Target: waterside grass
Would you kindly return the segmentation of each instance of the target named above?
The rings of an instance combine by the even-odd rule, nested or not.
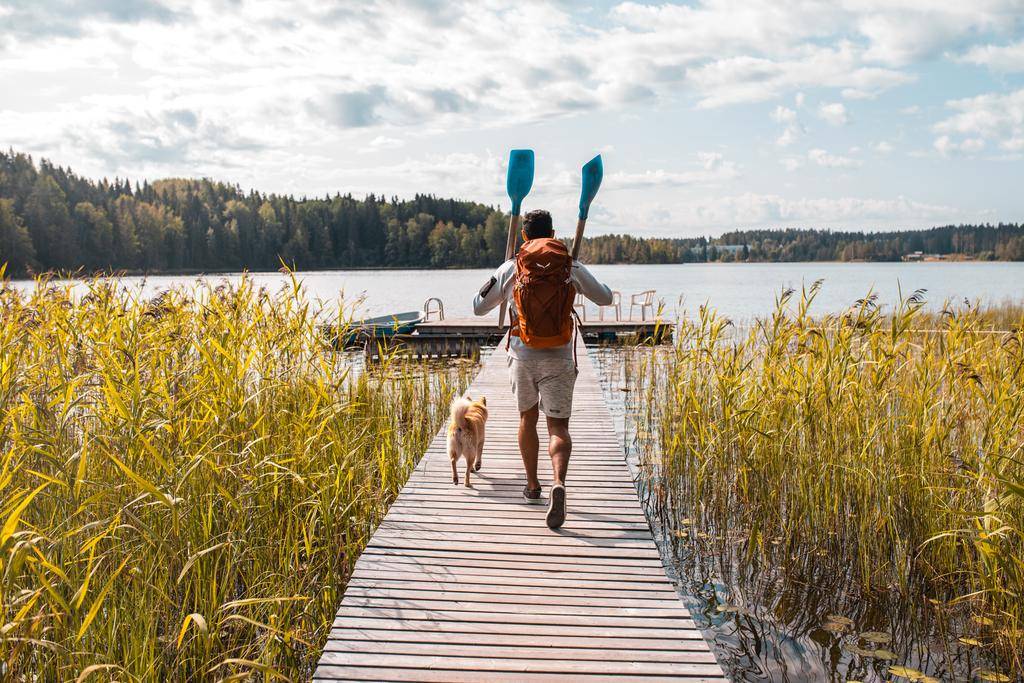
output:
[[[963,646],[974,647],[1016,676],[1024,672],[1024,403],[1024,307],[1008,305],[988,309],[966,303],[935,313],[924,309],[922,293],[914,293],[893,310],[883,311],[870,296],[840,316],[811,315],[817,285],[781,295],[775,313],[742,331],[707,307],[683,325],[672,351],[647,356],[636,368],[641,430],[651,432],[643,464],[654,503],[680,537],[720,538],[740,543],[742,563],[783,581],[820,581],[831,574],[843,574],[862,591],[892,592],[964,618],[946,621],[961,631],[943,635]],[[853,621],[839,615],[825,626],[857,653]],[[835,610],[857,616],[840,591],[833,598]],[[1003,673],[982,672],[982,680],[1010,680]]]
[[[354,371],[351,358],[336,352],[320,330],[316,308],[306,301],[297,282],[275,294],[259,290],[246,278],[239,286],[172,291],[146,302],[104,280],[90,281],[79,297],[43,282],[28,296],[5,286],[0,293],[0,678],[43,680],[107,679],[130,680],[302,679],[310,676],[355,560],[443,419],[451,397],[466,383],[468,371],[392,363],[383,370]]]

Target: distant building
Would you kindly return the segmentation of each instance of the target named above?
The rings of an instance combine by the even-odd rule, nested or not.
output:
[[[926,254],[921,251],[915,251],[911,253],[905,254],[902,258],[903,261],[938,261],[945,260],[946,256],[942,254]]]

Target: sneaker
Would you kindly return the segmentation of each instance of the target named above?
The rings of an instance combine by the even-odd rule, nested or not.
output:
[[[566,513],[566,493],[564,485],[559,484],[552,487],[549,497],[549,507],[546,518],[546,524],[552,530],[560,528],[564,524]]]
[[[541,502],[542,489],[539,487],[536,489],[530,489],[525,485],[522,493],[525,500],[529,503],[536,504]]]

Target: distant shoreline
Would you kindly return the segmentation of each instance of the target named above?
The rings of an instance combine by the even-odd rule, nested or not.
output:
[[[193,276],[200,277],[225,275],[286,273],[282,270],[194,269],[173,269],[157,271],[125,270],[95,273],[70,273],[8,274],[8,279],[24,281],[42,277],[58,280],[122,277],[182,277]],[[875,260],[818,260],[796,261],[718,261],[659,263],[630,263],[626,262],[608,263],[584,263],[589,266],[698,266],[702,265],[721,266],[749,265],[838,264],[849,264],[854,265],[869,264],[926,263],[1020,263],[1020,261],[1005,261],[958,257],[954,258],[927,258],[916,260],[887,261]],[[435,267],[413,266],[352,266],[343,268],[319,268],[291,271],[297,274],[314,272],[318,273],[375,271],[380,272],[489,270],[491,266],[455,266]]]

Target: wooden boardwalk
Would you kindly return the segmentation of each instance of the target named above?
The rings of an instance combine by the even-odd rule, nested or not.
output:
[[[435,439],[357,563],[313,679],[318,680],[402,681],[725,680],[723,672],[668,580],[639,502],[590,358],[581,348],[572,424],[574,445],[568,479],[568,514],[564,529],[552,533],[544,524],[551,471],[542,428],[541,478],[546,505],[527,505],[520,495],[524,480],[516,439],[518,415],[509,386],[504,346],[500,346],[486,362],[468,392],[474,398],[485,394],[490,410],[482,470],[473,477],[474,489],[452,485],[443,429]]]

